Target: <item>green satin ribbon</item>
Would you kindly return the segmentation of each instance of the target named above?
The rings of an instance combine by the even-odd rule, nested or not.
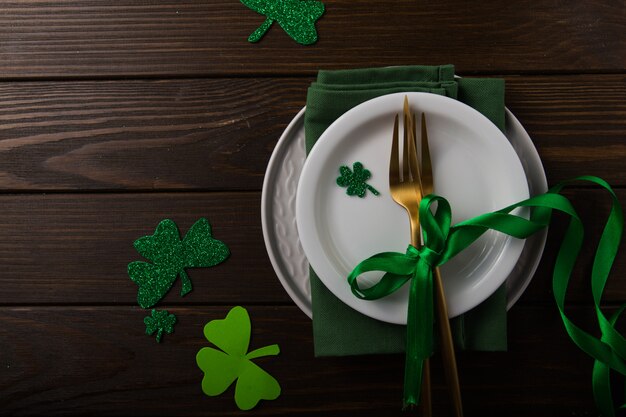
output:
[[[623,231],[623,216],[621,207],[615,194],[608,183],[595,176],[582,176],[558,184],[543,195],[536,196],[491,213],[483,214],[450,227],[451,211],[449,203],[442,197],[433,195],[426,196],[422,201],[419,211],[425,246],[418,249],[410,245],[405,254],[388,252],[375,255],[361,262],[347,278],[353,293],[361,299],[373,300],[384,297],[394,292],[410,281],[409,303],[407,321],[407,340],[405,366],[404,405],[410,406],[419,404],[423,361],[431,355],[433,350],[433,306],[432,269],[443,264],[463,250],[488,230],[495,230],[520,239],[526,238],[549,225],[553,209],[559,211],[571,217],[556,259],[553,275],[553,292],[566,331],[575,344],[595,360],[592,383],[596,406],[605,416],[615,416],[615,411],[610,385],[610,369],[626,377],[626,340],[615,328],[615,323],[626,306],[622,307],[609,320],[600,309],[602,294],[617,252]],[[569,280],[584,240],[583,223],[571,204],[560,192],[565,186],[575,181],[588,181],[600,186],[609,192],[612,200],[612,206],[596,251],[591,276],[591,284],[595,311],[602,337],[598,338],[583,330],[569,319],[565,313],[565,297]],[[387,273],[377,283],[367,288],[360,288],[357,277],[368,271],[382,271]],[[529,219],[511,214],[515,208],[533,208]],[[436,202],[438,207],[433,215],[431,205]]]

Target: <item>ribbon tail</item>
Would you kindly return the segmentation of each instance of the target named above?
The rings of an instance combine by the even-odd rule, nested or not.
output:
[[[614,417],[615,415],[614,400],[613,399],[610,378],[610,368],[604,363],[596,359],[594,365],[592,375],[592,384],[594,400],[598,409],[603,417]],[[626,308],[626,306],[622,306],[608,321],[611,326],[615,325],[617,320]],[[600,340],[606,342],[608,337],[604,333]]]
[[[416,406],[420,403],[421,392],[424,361],[413,358],[409,359],[408,354],[405,361],[404,397],[403,402],[403,409],[409,409]]]
[[[613,400],[611,391],[610,376],[610,369],[603,363],[597,360],[594,363],[592,375],[592,385],[594,400],[598,409],[603,417],[615,417],[615,412],[613,404]]]
[[[410,283],[408,310],[404,386],[404,396],[403,400],[405,408],[418,405],[421,397],[422,382],[424,360],[431,356],[433,348],[433,295],[432,270],[420,261],[415,271],[414,276]]]

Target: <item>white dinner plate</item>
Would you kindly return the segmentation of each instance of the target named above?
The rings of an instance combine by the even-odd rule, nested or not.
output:
[[[453,99],[428,93],[399,93],[376,98],[351,109],[325,131],[311,151],[303,168],[297,190],[296,215],[299,237],[309,262],[327,288],[342,301],[363,314],[390,323],[405,324],[408,298],[407,286],[392,295],[376,301],[360,300],[353,295],[345,278],[359,262],[377,253],[389,251],[404,252],[409,242],[409,223],[405,211],[392,200],[388,190],[388,167],[394,114],[401,113],[404,96],[408,95],[413,110],[426,113],[436,193],[449,199],[453,210],[453,223],[487,212],[496,210],[528,197],[528,185],[520,160],[502,132],[490,121],[474,109]],[[489,232],[441,268],[450,317],[461,314],[482,302],[503,283],[516,264],[525,242],[494,232]],[[341,165],[351,166],[358,161],[373,173],[369,184],[381,192],[380,196],[369,195],[365,198],[350,197],[335,183]],[[375,283],[383,273],[368,273],[360,280],[366,285]]]

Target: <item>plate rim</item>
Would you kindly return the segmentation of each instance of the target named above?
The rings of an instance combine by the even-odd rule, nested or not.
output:
[[[304,129],[304,118],[306,107],[305,105],[292,119],[281,135],[268,162],[262,186],[261,205],[261,218],[263,237],[270,261],[283,287],[290,297],[303,312],[312,319],[312,306],[310,298],[307,300],[305,296],[291,286],[280,264],[281,260],[274,253],[280,253],[280,251],[271,250],[275,245],[271,238],[269,231],[270,217],[270,212],[269,207],[272,203],[269,197],[270,193],[269,190],[273,183],[271,179],[277,175],[268,175],[267,173],[281,158],[286,153],[292,133],[301,123]],[[296,233],[298,237],[298,244],[300,244],[300,239],[296,228]],[[308,259],[305,254],[304,256],[308,265]],[[295,223],[295,209],[294,211],[294,225]],[[301,167],[298,175],[302,172]]]

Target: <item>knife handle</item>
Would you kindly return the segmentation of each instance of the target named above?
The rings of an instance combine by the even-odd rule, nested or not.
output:
[[[441,275],[439,268],[435,268],[434,273],[435,296],[437,315],[437,321],[439,326],[441,341],[441,347],[444,370],[454,410],[454,417],[462,417],[463,413],[459,379],[457,369],[454,347],[451,332],[444,290]]]

